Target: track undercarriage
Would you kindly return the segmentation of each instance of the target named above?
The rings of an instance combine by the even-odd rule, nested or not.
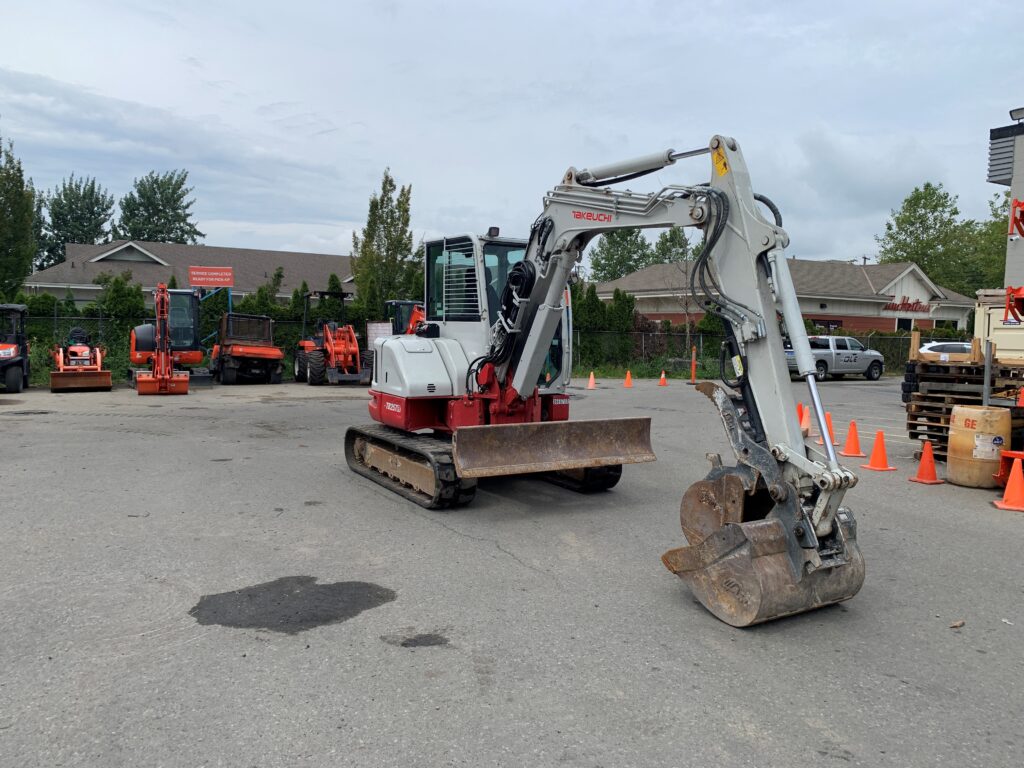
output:
[[[345,435],[345,457],[351,469],[427,509],[449,509],[469,504],[475,496],[477,479],[458,476],[453,453],[451,436],[408,433],[379,424],[351,426]],[[599,492],[612,488],[621,478],[622,464],[608,465],[529,473],[534,476],[581,493]]]

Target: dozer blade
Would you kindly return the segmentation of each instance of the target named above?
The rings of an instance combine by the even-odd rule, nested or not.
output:
[[[789,502],[773,506],[764,492],[749,493],[749,481],[733,468],[721,468],[690,487],[683,499],[680,517],[689,545],[668,551],[661,557],[665,566],[688,584],[696,598],[715,616],[731,626],[744,627],[851,599],[861,589],[865,574],[864,561],[856,541],[856,527],[852,517],[842,509],[837,516],[832,536],[818,548],[804,548],[798,538],[795,495],[791,493]]]
[[[88,390],[101,391],[109,391],[112,387],[111,371],[107,370],[99,371],[51,371],[50,376],[50,392],[69,391],[84,391]]]
[[[136,373],[136,387],[138,395],[187,395],[189,391],[189,376],[187,372],[176,372],[166,380],[164,388],[158,378],[147,372]]]
[[[474,478],[545,472],[555,472],[656,461],[650,438],[650,418],[623,418],[624,419],[543,422],[464,427],[457,430],[453,438],[453,457],[459,477]]]

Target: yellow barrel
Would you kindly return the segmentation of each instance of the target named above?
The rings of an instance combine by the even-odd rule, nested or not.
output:
[[[980,488],[993,488],[998,485],[992,476],[998,471],[1001,451],[1010,447],[1011,416],[1008,408],[967,405],[955,405],[951,412],[947,459],[947,480],[957,485]]]

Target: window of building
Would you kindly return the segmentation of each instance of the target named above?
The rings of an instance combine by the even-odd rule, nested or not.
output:
[[[897,318],[896,329],[897,330],[911,331],[913,326],[913,318]]]

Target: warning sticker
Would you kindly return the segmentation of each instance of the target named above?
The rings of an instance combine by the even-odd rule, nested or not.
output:
[[[729,170],[728,162],[726,158],[724,150],[720,147],[719,147],[713,151],[712,156],[713,164],[719,176],[724,176]]]
[[[995,461],[999,459],[1004,440],[1002,436],[982,433],[975,433],[975,444],[973,455],[975,459]]]

